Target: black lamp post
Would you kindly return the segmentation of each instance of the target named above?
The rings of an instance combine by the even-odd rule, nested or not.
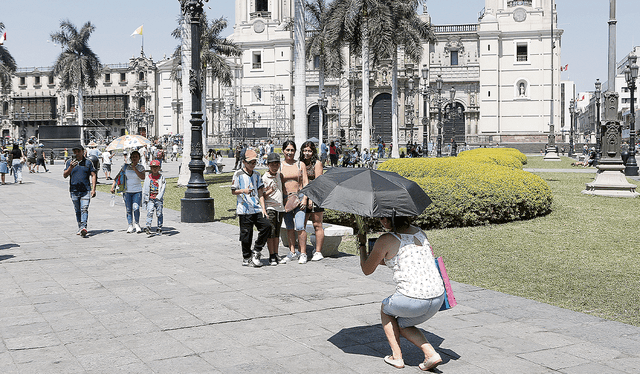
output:
[[[625,72],[625,77],[629,91],[630,89],[630,130],[629,153],[626,164],[625,175],[630,176],[638,176],[638,166],[635,157],[636,152],[635,151],[635,100],[634,93],[636,86],[636,80],[638,76],[638,72],[639,68],[637,64],[637,57],[633,51],[632,51],[628,57],[628,63]]]
[[[256,122],[260,122],[261,118],[261,117],[258,113],[257,117],[256,114],[255,110],[253,110],[251,115],[248,119],[249,122],[252,122],[252,141],[255,142],[255,134],[256,136],[255,130],[255,126]]]
[[[413,105],[415,92],[414,89],[414,81],[412,77],[410,77],[407,82],[407,88],[406,101],[405,112],[406,118],[405,129],[408,124],[410,127],[410,138],[407,144],[413,144],[414,142],[414,110],[413,111],[414,103]],[[410,149],[407,149],[407,155],[410,151]]]
[[[325,110],[328,104],[328,100],[326,96],[325,89],[323,88],[320,93],[318,100],[319,112],[319,144],[323,144],[323,138],[328,134],[324,134],[323,128],[325,120],[325,114],[326,116]]]
[[[422,73],[423,87],[421,93],[423,97],[423,115],[422,119],[423,131],[423,157],[428,157],[428,116],[427,111],[429,90],[428,89],[429,85],[428,78],[428,69],[425,64],[422,69]]]
[[[596,108],[596,124],[595,128],[596,132],[596,153],[595,157],[594,166],[596,166],[599,162],[601,154],[601,135],[600,112],[600,107],[601,93],[602,83],[597,78],[595,84]]]
[[[16,122],[17,120],[21,120],[22,130],[18,132],[20,133],[23,139],[23,144],[26,144],[26,139],[27,133],[26,129],[25,120],[29,120],[30,117],[30,113],[28,112],[25,113],[25,108],[23,105],[20,112],[18,113],[14,113],[15,118]]]
[[[574,148],[574,122],[576,109],[575,106],[575,99],[571,99],[569,108],[570,114],[570,125],[569,152],[568,156],[573,158],[575,149]]]
[[[191,146],[189,167],[190,175],[185,196],[181,201],[181,222],[196,223],[212,222],[214,218],[214,199],[210,195],[203,174],[206,165],[203,161],[202,134],[204,120],[201,105],[203,81],[201,75],[200,44],[201,22],[203,14],[203,0],[179,0],[181,4],[181,12],[190,23],[191,45],[191,66],[189,80],[189,87],[191,95]]]

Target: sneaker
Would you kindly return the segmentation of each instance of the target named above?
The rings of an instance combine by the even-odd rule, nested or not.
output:
[[[134,229],[133,225],[129,225],[127,231],[125,232],[129,233],[133,233]]]
[[[324,257],[321,252],[315,252],[312,257],[311,261],[319,261],[323,259]]]
[[[150,235],[151,233],[151,229],[148,225],[144,230],[146,234]]]
[[[281,263],[285,264],[289,262],[298,258],[300,253],[300,252],[295,251],[297,252],[293,253],[289,251],[289,252],[281,261]]]
[[[307,255],[303,253],[304,254],[300,254],[298,263],[301,264],[306,264],[307,262]]]
[[[142,232],[142,230],[139,225],[138,223],[134,223],[133,227],[135,228],[136,233],[138,233]]]
[[[86,228],[83,228],[80,230],[80,234],[82,237],[86,237],[88,232]]]
[[[243,258],[242,265],[243,266],[249,266],[249,262],[250,258]]]
[[[81,235],[81,233],[82,229],[80,228],[79,228],[76,234],[77,235]]]
[[[256,252],[251,256],[249,260],[249,264],[254,267],[260,267],[262,266],[262,262],[260,261],[260,257],[261,257],[260,253]]]
[[[276,254],[274,254],[270,256],[270,264],[271,266],[275,266],[279,264],[280,261],[278,255]]]
[[[156,231],[157,236],[158,235],[161,235],[162,233],[162,228],[158,227]]]

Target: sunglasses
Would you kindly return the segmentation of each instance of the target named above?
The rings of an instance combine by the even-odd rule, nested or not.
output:
[[[257,161],[255,160],[251,161],[244,161],[247,162],[249,164],[253,165],[257,164]]]

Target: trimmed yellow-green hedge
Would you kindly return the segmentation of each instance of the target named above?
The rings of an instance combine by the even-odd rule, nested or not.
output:
[[[479,149],[460,153],[460,157],[434,158],[397,159],[387,161],[379,166],[380,170],[392,171],[417,182],[431,198],[433,202],[414,222],[424,229],[483,225],[491,223],[500,223],[531,218],[549,213],[552,201],[551,191],[547,183],[540,177],[522,170],[522,166],[527,157],[515,149]],[[327,221],[345,224],[348,219],[335,211],[327,214]]]

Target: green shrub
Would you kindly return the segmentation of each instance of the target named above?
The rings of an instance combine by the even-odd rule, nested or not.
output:
[[[433,202],[414,222],[424,229],[483,225],[491,223],[501,223],[523,219],[528,219],[549,213],[552,201],[551,190],[545,181],[538,176],[521,170],[527,158],[520,152],[513,149],[479,149],[460,153],[463,157],[399,159],[389,160],[380,165],[378,169],[392,171],[417,182],[431,198]],[[326,221],[351,226],[353,219],[350,215],[328,210],[325,214]],[[371,225],[377,224],[376,220],[368,220]]]
[[[478,148],[471,150],[465,151],[458,153],[458,158],[469,159],[478,162],[494,163],[499,165],[522,169],[522,166],[527,163],[527,159],[525,155],[517,149],[509,148]]]

